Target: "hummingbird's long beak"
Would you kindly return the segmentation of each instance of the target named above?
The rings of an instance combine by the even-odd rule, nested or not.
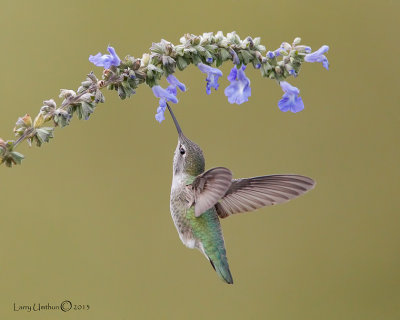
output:
[[[168,103],[166,103],[169,111],[176,127],[177,131],[179,136],[183,135],[183,133],[177,120],[175,117],[173,112]]]

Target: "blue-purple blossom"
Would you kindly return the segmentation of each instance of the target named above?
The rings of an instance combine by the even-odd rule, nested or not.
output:
[[[186,86],[178,80],[175,76],[171,74],[166,78],[169,84],[179,88],[182,92],[186,91]]]
[[[159,103],[159,107],[157,108],[157,112],[155,116],[156,120],[161,123],[165,118],[164,113],[166,109],[167,105],[166,106],[167,101],[174,102],[172,103],[176,103],[179,101],[176,97],[177,92],[176,87],[177,86],[172,85],[168,86],[167,89],[162,88],[162,87],[158,85],[152,87],[153,93],[157,98],[160,98]]]
[[[279,109],[284,112],[291,111],[291,112],[296,113],[304,109],[304,104],[301,97],[299,96],[300,90],[297,88],[291,85],[287,82],[285,81],[281,81],[280,84],[281,87],[284,92],[282,99],[278,102]]]
[[[312,50],[311,47],[307,46],[298,46],[295,48],[300,48],[297,50],[302,50],[306,53],[311,53]]]
[[[266,55],[269,59],[274,59],[272,58],[276,57],[280,56],[282,51],[286,51],[283,48],[279,47],[279,48],[273,51],[268,51]]]
[[[275,56],[274,52],[270,51],[268,51],[266,55],[269,59],[273,59]]]
[[[177,104],[178,100],[176,97],[176,90],[175,86],[170,86],[166,89],[165,89],[158,85],[152,87],[153,93],[155,96],[156,97],[162,99],[166,99],[166,101],[169,101]]]
[[[176,98],[177,92],[178,87],[181,91],[185,91],[186,89],[185,85],[179,81],[176,77],[171,74],[167,77],[167,81],[171,84],[165,89],[158,85],[157,86],[153,86],[152,90],[154,95],[158,98],[160,98],[159,103],[159,107],[157,108],[157,112],[155,116],[156,120],[161,123],[165,118],[164,113],[166,109],[167,105],[167,100],[174,103],[178,103],[178,99]]]
[[[97,66],[103,67],[108,70],[111,66],[119,66],[121,61],[117,54],[116,53],[114,48],[110,46],[109,45],[107,49],[110,54],[106,54],[102,55],[100,52],[94,56],[92,54],[89,58],[89,61]]]
[[[248,97],[251,95],[250,80],[246,76],[244,72],[246,66],[244,65],[238,69],[235,67],[233,67],[227,79],[232,83],[224,91],[225,95],[228,97],[228,101],[232,104],[234,103],[239,104],[248,101]]]
[[[329,50],[329,46],[325,45],[324,44],[321,48],[314,52],[306,55],[305,56],[304,60],[307,62],[322,62],[323,67],[327,69],[328,71],[329,67],[329,63],[328,60],[324,54],[325,53]]]
[[[276,57],[280,56],[282,51],[285,51],[285,49],[281,47],[280,47],[273,52]]]
[[[208,95],[211,94],[211,88],[214,88],[216,91],[219,87],[218,80],[223,74],[219,69],[211,67],[207,65],[202,63],[198,63],[198,67],[202,73],[206,73],[207,74],[206,83],[207,81],[206,88],[206,92]]]

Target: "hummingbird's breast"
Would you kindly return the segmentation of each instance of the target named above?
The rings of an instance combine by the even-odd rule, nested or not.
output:
[[[193,181],[193,177],[185,174],[181,174],[179,175],[174,175],[171,188],[170,203],[170,207],[171,215],[178,233],[181,240],[187,247],[192,248],[201,248],[201,244],[194,236],[190,221],[187,216],[187,212],[189,209],[192,197],[192,196],[187,187],[187,184],[189,184]]]

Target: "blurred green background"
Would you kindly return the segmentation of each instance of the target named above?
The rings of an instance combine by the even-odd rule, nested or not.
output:
[[[307,109],[296,115],[281,113],[276,105],[283,91],[250,67],[247,73],[253,83],[250,101],[240,106],[229,104],[223,92],[231,64],[223,64],[224,78],[218,91],[206,96],[204,76],[193,66],[176,75],[188,88],[174,109],[186,135],[203,147],[208,167],[227,166],[237,178],[274,173],[298,173],[313,177],[317,182],[317,188],[305,196],[287,204],[233,217],[222,221],[230,265],[236,284],[229,286],[220,281],[204,257],[197,251],[187,249],[181,244],[169,213],[169,196],[172,173],[172,158],[178,136],[169,117],[160,125],[153,119],[158,102],[148,87],[142,86],[131,99],[120,101],[115,92],[105,92],[106,104],[98,106],[90,121],[73,121],[69,127],[55,132],[55,139],[41,149],[24,145],[17,149],[27,157],[22,166],[0,169],[1,192],[0,239],[0,319],[400,319],[400,286],[399,125],[399,1],[204,1],[198,2],[136,1],[2,1],[0,5],[0,51],[1,87],[0,137],[11,140],[15,120],[26,113],[35,116],[45,99],[57,98],[60,88],[76,89],[89,71],[94,70],[99,77],[102,69],[89,64],[88,57],[113,45],[121,57],[129,54],[138,57],[161,38],[177,43],[183,34],[236,30],[240,36],[260,36],[269,49],[276,49],[282,41],[290,42],[298,35],[315,50],[325,43],[331,48],[327,56],[332,67],[327,71],[319,64],[305,64],[299,77],[289,81],[299,88]],[[13,305],[58,304],[66,298],[75,304],[90,304],[90,311],[50,312],[13,311]]]

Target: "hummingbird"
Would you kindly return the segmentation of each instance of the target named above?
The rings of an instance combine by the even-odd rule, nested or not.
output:
[[[306,176],[292,174],[270,175],[239,179],[232,179],[232,173],[228,168],[218,167],[205,171],[205,161],[202,150],[198,145],[185,136],[170,106],[166,104],[178,132],[178,141],[173,160],[173,175],[170,198],[170,207],[171,215],[180,238],[184,245],[191,249],[195,248],[202,252],[209,261],[221,280],[229,284],[233,284],[233,279],[229,267],[220,220],[235,214],[253,211],[262,207],[286,202],[307,192],[315,186],[314,180]]]

